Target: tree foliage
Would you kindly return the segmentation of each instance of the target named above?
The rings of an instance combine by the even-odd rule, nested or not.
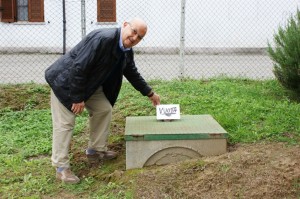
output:
[[[274,48],[268,41],[268,52],[270,57],[274,62],[274,67],[273,72],[279,82],[286,88],[293,91],[298,95],[300,95],[300,12],[298,8],[295,16],[291,16],[288,20],[286,26],[278,28],[278,32],[274,34]]]

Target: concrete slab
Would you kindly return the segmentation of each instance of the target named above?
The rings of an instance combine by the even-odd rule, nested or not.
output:
[[[272,62],[268,56],[263,54],[224,54],[221,53],[217,54],[209,55],[203,54],[185,55],[185,67],[184,71],[185,77],[200,79],[207,79],[215,77],[224,76],[255,79],[274,79],[273,68]],[[44,70],[48,67],[62,55],[58,54],[27,54],[23,53],[15,54],[0,54],[0,84],[15,83],[27,83],[32,81],[38,83],[46,83],[44,76]],[[141,54],[135,53],[135,61],[139,71],[143,76],[147,80],[159,79],[166,80],[178,79],[180,75],[179,67],[181,63],[180,56],[177,54],[173,55],[167,54]]]
[[[141,168],[145,166],[156,165],[161,165],[193,158],[197,158],[204,156],[218,155],[226,152],[227,144],[227,133],[217,121],[210,115],[182,115],[180,120],[176,120],[169,122],[158,121],[155,116],[129,117],[126,118],[125,138],[126,142],[126,169]]]

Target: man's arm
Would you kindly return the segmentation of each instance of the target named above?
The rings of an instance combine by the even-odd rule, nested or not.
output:
[[[159,105],[160,103],[160,96],[154,92],[150,86],[149,86],[145,80],[138,71],[138,70],[135,64],[132,51],[129,51],[128,54],[126,62],[126,66],[123,72],[123,73],[126,78],[136,90],[140,91],[142,95],[147,96],[148,96],[154,106]]]

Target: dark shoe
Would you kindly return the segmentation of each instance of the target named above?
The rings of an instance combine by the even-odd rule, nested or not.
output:
[[[98,162],[102,160],[108,160],[115,159],[117,156],[117,152],[111,151],[104,151],[100,152],[98,151],[92,154],[86,154],[89,162]]]
[[[57,170],[56,175],[56,179],[60,180],[65,183],[70,184],[76,184],[80,182],[80,179],[69,169],[71,168],[65,168],[63,171],[59,172]]]

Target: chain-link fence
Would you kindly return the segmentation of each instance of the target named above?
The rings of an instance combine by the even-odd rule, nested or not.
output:
[[[240,77],[259,79],[273,78],[272,63],[266,52],[267,42],[273,42],[273,34],[277,31],[278,27],[284,25],[289,17],[296,13],[297,8],[300,4],[300,0],[200,0],[149,0],[115,1],[115,18],[116,22],[99,22],[99,5],[114,2],[110,0],[42,0],[36,1],[43,5],[42,13],[43,17],[42,21],[33,22],[35,16],[33,5],[28,5],[29,0],[0,0],[0,11],[2,18],[0,24],[0,83],[16,83],[33,81],[44,84],[44,70],[66,51],[70,50],[85,35],[94,29],[121,26],[124,21],[136,17],[142,17],[148,24],[148,32],[145,38],[135,48],[135,58],[137,67],[145,79],[170,79],[186,77],[199,79],[219,76]],[[17,18],[12,18],[12,23],[5,22],[5,10],[8,3],[16,8],[12,9],[12,13],[16,12]],[[27,15],[22,16],[22,2],[28,6]],[[100,12],[111,12],[108,9]]]

